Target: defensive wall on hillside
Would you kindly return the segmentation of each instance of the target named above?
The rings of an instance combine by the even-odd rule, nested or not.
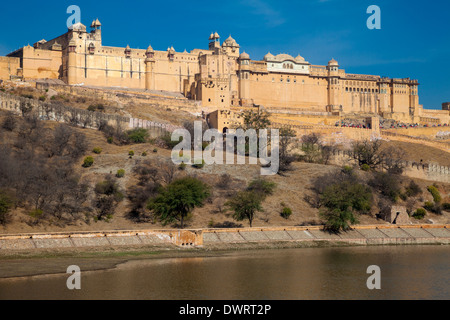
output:
[[[157,136],[163,134],[168,131],[171,132],[177,128],[177,127],[170,124],[162,123],[141,119],[116,115],[108,114],[100,112],[84,110],[71,107],[56,103],[50,103],[15,95],[0,92],[0,109],[6,110],[22,116],[29,109],[37,113],[42,120],[49,120],[68,123],[82,127],[97,129],[102,121],[114,126],[119,126],[124,129],[145,128],[149,130],[152,136]]]
[[[337,244],[370,245],[407,244],[450,244],[450,234],[449,225],[380,225],[378,226],[354,226],[352,230],[337,234],[325,232],[322,226],[250,228],[216,229],[175,230],[147,230],[95,232],[42,233],[26,234],[0,235],[0,254],[13,250],[56,249],[79,248],[129,246],[179,247],[183,248],[202,247],[238,246],[248,244],[292,243],[331,242]]]
[[[61,94],[84,97],[88,96],[110,101],[117,101],[118,98],[126,98],[128,102],[141,103],[145,102],[147,104],[152,105],[176,107],[185,107],[196,108],[201,105],[200,101],[189,100],[180,94],[170,92],[141,90],[136,89],[128,90],[125,88],[105,88],[81,86],[72,86],[65,84],[52,83],[47,81],[37,81],[35,84],[36,89],[43,90],[50,89],[50,88]]]
[[[399,163],[404,167],[403,174],[409,177],[422,179],[432,181],[450,183],[450,168],[446,166],[442,166],[438,164],[434,163],[420,163],[406,160]],[[332,163],[339,165],[349,165],[357,163],[353,158],[351,150],[333,149],[333,157],[330,159]]]

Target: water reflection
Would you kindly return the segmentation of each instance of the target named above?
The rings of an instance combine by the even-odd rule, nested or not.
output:
[[[272,299],[292,300],[303,299],[450,299],[449,246],[409,246],[391,247],[315,248],[251,251],[234,253],[224,257],[188,258],[130,261],[115,269],[104,271],[82,272],[81,283],[81,290],[68,290],[65,283],[68,275],[54,275],[8,279],[0,279],[0,299],[207,299],[211,300],[220,299]],[[381,269],[381,290],[368,290],[365,282],[369,276],[366,272],[368,265],[378,265]]]

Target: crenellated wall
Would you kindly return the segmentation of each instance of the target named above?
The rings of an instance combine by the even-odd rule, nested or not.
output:
[[[426,164],[428,163],[420,163],[409,161],[403,161],[404,170],[403,175],[414,178],[417,178],[432,181],[450,183],[450,168],[446,166],[442,166],[438,164],[434,163]],[[332,162],[339,165],[343,165],[354,164],[355,161],[350,150],[340,150],[338,149],[333,151],[333,156]]]
[[[31,107],[33,112],[37,113],[41,120],[48,120],[60,122],[64,122],[83,127],[97,129],[101,123],[105,121],[110,125],[115,126],[119,126],[123,129],[142,128],[149,129],[152,136],[159,136],[168,131],[171,132],[177,128],[177,127],[170,124],[157,122],[135,118],[90,111],[71,107],[59,104],[53,104],[23,97],[0,92],[0,109],[10,111],[18,115],[23,115],[22,109]]]

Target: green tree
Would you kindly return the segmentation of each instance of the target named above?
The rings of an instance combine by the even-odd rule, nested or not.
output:
[[[435,186],[432,185],[427,187],[427,190],[432,194],[434,202],[436,203],[440,203],[442,199],[442,198],[438,190]]]
[[[203,206],[204,202],[210,195],[209,186],[194,177],[186,177],[175,180],[160,191],[159,195],[150,200],[147,205],[148,209],[153,211],[163,224],[171,223],[178,220],[182,229],[184,226],[184,221],[195,207],[199,207]]]
[[[333,184],[325,188],[324,192],[320,196],[320,205],[325,208],[321,210],[320,215],[325,221],[325,229],[334,232],[339,232],[341,229],[345,231],[349,229],[351,224],[359,223],[354,212],[367,213],[370,211],[372,204],[372,194],[370,188],[359,183],[355,183],[348,181],[344,181],[342,182]]]
[[[261,197],[258,193],[251,191],[243,191],[239,192],[224,204],[231,210],[234,211],[233,218],[238,221],[241,221],[245,219],[249,220],[250,227],[252,227],[252,222],[257,211],[262,211]]]
[[[251,191],[257,194],[263,199],[268,196],[273,194],[274,191],[276,187],[276,183],[267,180],[262,178],[257,178],[252,180],[249,184],[247,188],[247,191]]]
[[[149,136],[149,134],[147,130],[143,128],[135,128],[137,129],[133,129],[126,132],[126,134],[129,140],[135,143],[145,143],[147,140]]]

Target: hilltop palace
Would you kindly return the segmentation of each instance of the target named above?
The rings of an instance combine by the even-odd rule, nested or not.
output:
[[[355,115],[370,115],[412,123],[448,123],[449,110],[424,110],[419,103],[418,81],[407,78],[394,79],[372,75],[361,75],[346,73],[333,58],[326,66],[313,65],[300,56],[294,57],[287,54],[266,54],[262,60],[252,60],[248,54],[240,51],[240,46],[231,36],[221,43],[219,35],[215,32],[209,36],[209,45],[207,49],[194,49],[189,52],[176,52],[172,46],[164,51],[157,51],[150,46],[146,49],[135,49],[102,45],[101,24],[97,18],[92,23],[90,33],[82,23],[75,24],[64,34],[49,41],[41,40],[32,46],[28,45],[0,58],[0,79],[59,79],[70,85],[80,85],[106,87],[120,87],[153,91],[157,90],[183,93],[186,98],[201,101],[203,107],[215,110],[216,119],[210,121],[220,130],[230,122],[220,118],[239,108],[262,106],[268,110],[293,119],[292,115],[297,115],[297,120],[311,122],[308,118],[318,116],[325,125],[327,116],[335,120],[336,116]]]

